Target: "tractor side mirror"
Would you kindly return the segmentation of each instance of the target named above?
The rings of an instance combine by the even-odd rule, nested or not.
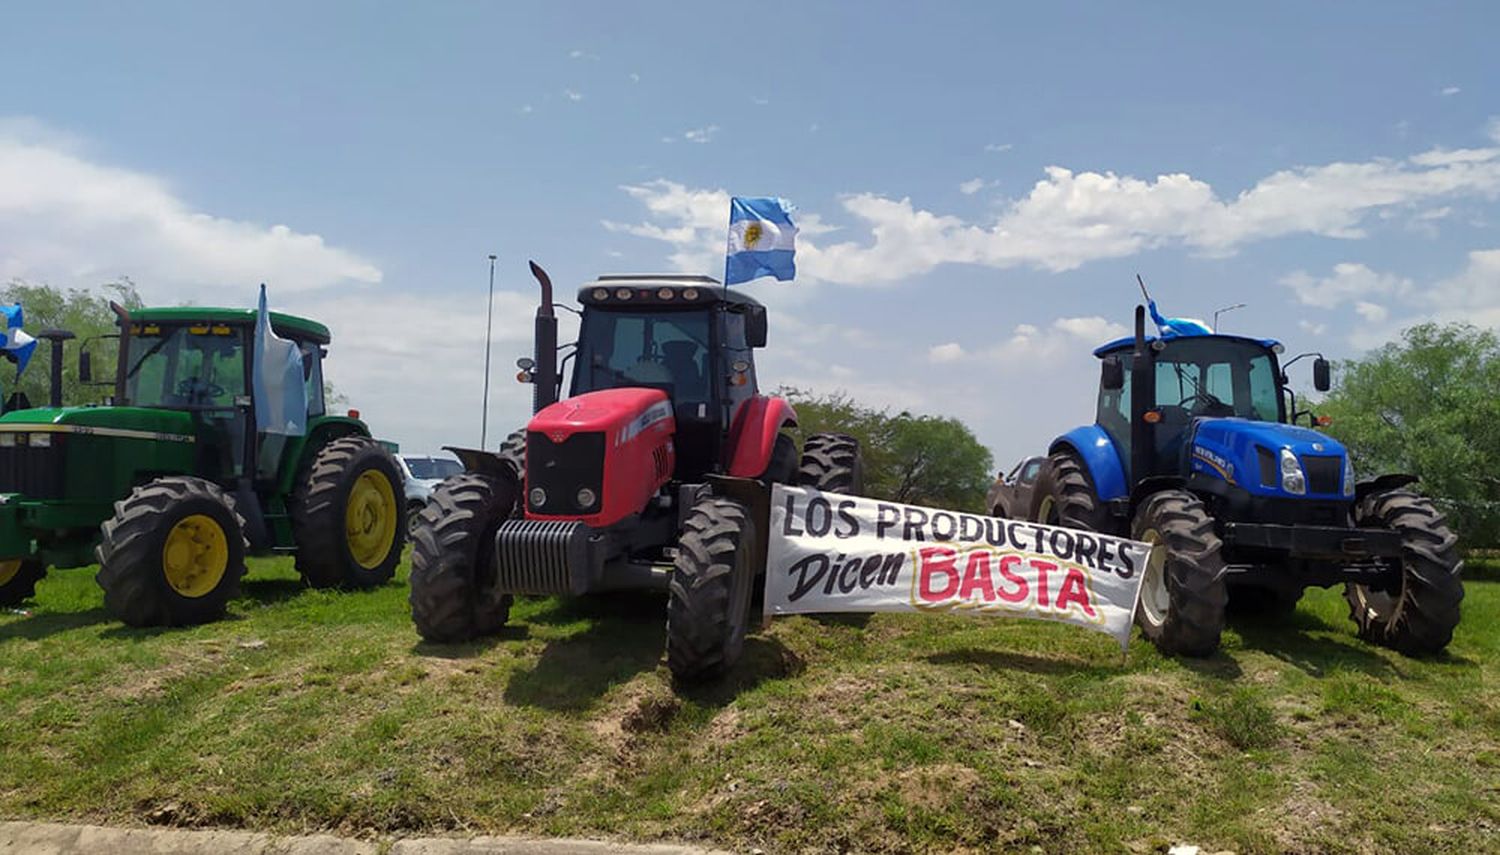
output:
[[[764,306],[752,306],[746,316],[745,332],[748,346],[752,348],[761,348],[767,345],[768,326],[766,312]]]
[[[79,353],[78,374],[79,381],[83,383],[92,383],[92,362],[91,353],[85,350]]]
[[[1314,386],[1317,391],[1322,392],[1326,392],[1330,390],[1331,386],[1331,374],[1329,361],[1322,357],[1317,357],[1313,364],[1313,370]]]
[[[1101,376],[1101,387],[1106,390],[1115,391],[1122,389],[1125,381],[1124,365],[1118,357],[1113,356],[1104,358],[1102,363]]]

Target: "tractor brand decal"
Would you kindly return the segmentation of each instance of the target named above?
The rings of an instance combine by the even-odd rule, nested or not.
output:
[[[196,441],[194,436],[139,430],[64,424],[17,424],[0,425],[0,434],[9,433],[58,433],[152,440],[157,441],[192,443]]]
[[[660,401],[647,409],[620,430],[615,441],[616,446],[624,445],[653,425],[672,417],[672,408],[669,401]]]
[[[1222,456],[1202,446],[1194,445],[1192,452],[1193,460],[1214,470],[1226,481],[1231,484],[1236,483],[1233,473],[1233,464]]]
[[[838,612],[919,611],[1027,617],[1066,622],[1093,628],[1126,643],[1150,546],[1118,537],[1038,524],[893,503],[776,485],[772,495],[765,599],[767,615]]]

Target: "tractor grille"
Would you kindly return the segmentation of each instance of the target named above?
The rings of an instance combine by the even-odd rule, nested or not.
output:
[[[16,439],[13,445],[0,445],[0,493],[19,493],[30,499],[60,499],[64,497],[64,437],[59,434],[51,434],[51,447],[39,447],[20,444],[35,434],[9,434]]]
[[[527,436],[527,489],[532,492],[539,487],[545,492],[545,501],[538,505],[527,500],[530,512],[546,515],[579,515],[596,511],[602,498],[602,484],[604,460],[604,434],[600,432],[583,432],[572,435],[560,443],[555,443],[542,432],[532,431]],[[593,491],[596,497],[594,503],[587,507],[578,507],[576,500],[577,492],[585,486]]]
[[[580,576],[584,573],[583,556],[588,529],[583,523],[574,521],[547,521],[512,519],[501,523],[496,536],[496,589],[505,593],[542,595],[583,593],[582,583],[574,584],[575,575]]]
[[[1340,484],[1343,466],[1343,458],[1336,456],[1303,456],[1301,460],[1308,479],[1308,492],[1316,494],[1338,494],[1341,488]]]

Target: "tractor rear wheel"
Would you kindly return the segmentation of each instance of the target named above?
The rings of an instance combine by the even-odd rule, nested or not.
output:
[[[750,616],[753,582],[758,569],[750,565],[756,539],[754,521],[744,505],[725,498],[709,497],[701,500],[688,512],[679,542],[669,589],[667,632],[667,664],[676,680],[690,683],[718,676],[734,664],[742,652]]]
[[[1073,452],[1063,451],[1050,455],[1036,492],[1035,522],[1104,533],[1117,533],[1118,527],[1101,499],[1085,466]]]
[[[105,604],[109,612],[130,626],[172,626],[204,623],[221,617],[246,571],[245,556],[248,546],[233,497],[214,483],[194,477],[163,477],[136,488],[124,499],[115,504],[115,515],[101,525],[101,541],[96,551],[100,567],[95,579],[104,591]]]
[[[292,497],[291,508],[293,531],[297,547],[296,568],[309,585],[319,588],[369,589],[391,580],[400,557],[406,532],[406,507],[401,500],[401,476],[389,452],[368,436],[345,436],[329,443],[319,450]]]
[[[46,565],[39,561],[28,557],[0,561],[0,607],[15,606],[34,595],[36,583],[46,575]]]
[[[797,478],[798,485],[825,491],[854,495],[862,494],[864,488],[862,456],[858,440],[849,435],[837,433],[819,433],[807,437],[804,443]]]
[[[799,465],[799,457],[795,441],[791,436],[785,433],[779,433],[775,441],[770,461],[762,478],[767,484],[794,484],[797,480]]]
[[[472,472],[447,478],[437,486],[422,513],[413,542],[409,597],[413,620],[420,635],[428,641],[444,643],[461,642],[498,632],[507,620],[513,597],[495,593],[495,532],[514,507],[520,491],[516,482]]]
[[[1135,617],[1144,634],[1163,654],[1202,657],[1212,654],[1219,646],[1227,602],[1224,561],[1221,554],[1221,542],[1214,530],[1213,521],[1200,501],[1190,493],[1167,489],[1149,497],[1134,517],[1133,538],[1151,545]]]
[[[1356,523],[1363,527],[1375,527],[1398,531],[1402,536],[1401,586],[1399,592],[1386,592],[1355,584],[1346,585],[1345,596],[1361,639],[1388,647],[1409,655],[1437,654],[1447,646],[1460,619],[1460,605],[1465,593],[1461,581],[1462,564],[1457,551],[1457,539],[1430,500],[1408,490],[1393,490],[1369,495],[1360,502],[1355,511]]]

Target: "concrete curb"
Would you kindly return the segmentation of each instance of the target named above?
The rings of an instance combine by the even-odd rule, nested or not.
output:
[[[373,841],[347,839],[331,835],[279,836],[260,832],[158,828],[119,828],[51,823],[0,821],[0,855],[77,855],[81,853],[109,853],[113,855],[602,855],[619,852],[628,855],[725,855],[719,851],[667,844],[629,845],[603,841],[483,836],[468,838],[385,838]]]

